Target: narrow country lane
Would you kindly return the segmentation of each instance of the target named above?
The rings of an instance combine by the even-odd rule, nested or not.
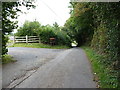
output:
[[[78,48],[71,48],[73,49],[62,50],[58,51],[60,50],[55,51],[58,53],[53,53],[57,56],[46,62],[47,63],[37,68],[36,70],[32,69],[31,68],[30,72],[20,78],[17,79],[10,83],[11,84],[7,87],[10,88],[44,88],[96,88],[96,84],[93,80],[93,75],[91,70],[91,66],[86,56],[86,55],[82,49]],[[49,54],[50,50],[48,48],[48,52],[44,51],[45,52]],[[20,59],[22,59],[26,57],[26,55],[22,55],[24,56]],[[30,56],[32,55],[32,53],[36,50],[32,49],[34,50],[30,52],[32,52]],[[26,61],[25,61],[23,62],[28,62]],[[54,49],[53,51],[55,52]],[[46,57],[45,55],[44,57]],[[24,66],[24,63],[23,64]],[[31,64],[32,66],[32,63]]]

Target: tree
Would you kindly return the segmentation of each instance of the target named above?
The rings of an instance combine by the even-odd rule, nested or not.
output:
[[[60,30],[59,26],[56,21],[53,25],[54,30],[58,31],[59,30]]]
[[[15,2],[3,2],[1,3],[2,5],[1,4],[2,8],[2,55],[7,53],[6,44],[8,40],[7,39],[5,36],[5,35],[10,33],[11,31],[12,33],[12,30],[17,28],[17,22],[11,20],[13,19],[17,19],[18,15],[17,16],[17,12],[22,12],[19,7],[20,6],[24,6],[29,10],[31,8],[35,8],[35,4],[34,6],[33,2],[29,2],[25,1],[24,2],[22,1],[19,1]]]
[[[92,15],[92,11],[88,6],[90,5],[87,3],[77,3],[73,4],[73,3],[71,4],[75,6],[73,6],[73,12],[72,10],[71,16],[66,22],[64,26],[65,26],[68,34],[71,38],[72,40],[77,42],[79,44],[76,46],[80,46],[82,45],[88,41],[91,41],[93,32],[92,24],[93,25]]]
[[[37,35],[37,33],[38,33],[41,26],[41,24],[37,21],[29,22],[31,21],[25,21],[25,22],[22,27],[20,27],[15,35],[18,36],[27,36],[25,35],[32,36]]]

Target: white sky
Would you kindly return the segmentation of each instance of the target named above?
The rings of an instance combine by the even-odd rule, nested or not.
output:
[[[42,25],[46,25],[48,24],[53,25],[54,22],[56,22],[61,26],[63,26],[65,22],[70,16],[69,11],[70,13],[70,9],[68,8],[69,4],[69,1],[71,0],[37,0],[37,4],[36,2],[37,5],[35,9],[30,9],[27,14],[20,14],[20,15],[18,18],[19,23],[18,21],[19,26],[23,25],[25,21],[25,20],[34,21],[36,18],[36,21],[39,21]],[[21,8],[25,11],[27,10],[25,8]]]

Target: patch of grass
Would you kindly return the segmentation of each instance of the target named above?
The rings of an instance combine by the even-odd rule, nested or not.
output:
[[[70,48],[70,47],[62,45],[57,45],[53,46],[45,44],[39,43],[17,43],[9,47],[25,47],[38,48],[44,48],[57,49],[66,49]]]
[[[13,40],[10,40],[9,38],[8,43],[13,43]]]
[[[108,64],[107,66],[105,63],[102,62],[105,60],[107,60],[106,57],[101,55],[97,53],[92,49],[89,47],[85,46],[81,47],[84,49],[91,63],[94,74],[94,82],[95,80],[98,84],[99,88],[117,88],[118,81],[116,76],[114,72],[116,72],[110,68]]]
[[[3,55],[2,58],[2,64],[6,64],[11,62],[15,62],[17,60],[14,60],[12,56],[5,54],[7,55]]]

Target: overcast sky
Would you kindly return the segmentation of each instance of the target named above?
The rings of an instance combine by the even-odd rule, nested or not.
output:
[[[36,19],[38,21],[43,25],[47,25],[48,24],[53,25],[54,22],[56,22],[61,26],[63,26],[65,22],[70,16],[69,11],[70,13],[70,9],[68,8],[69,4],[69,1],[71,0],[37,0],[37,4],[36,2],[37,5],[35,9],[32,9],[26,12],[29,12],[26,14],[20,14],[20,16],[18,18],[19,24],[18,22],[19,26],[23,25],[23,24],[25,21],[26,20],[32,21]],[[25,8],[21,8],[25,11],[27,10]]]

